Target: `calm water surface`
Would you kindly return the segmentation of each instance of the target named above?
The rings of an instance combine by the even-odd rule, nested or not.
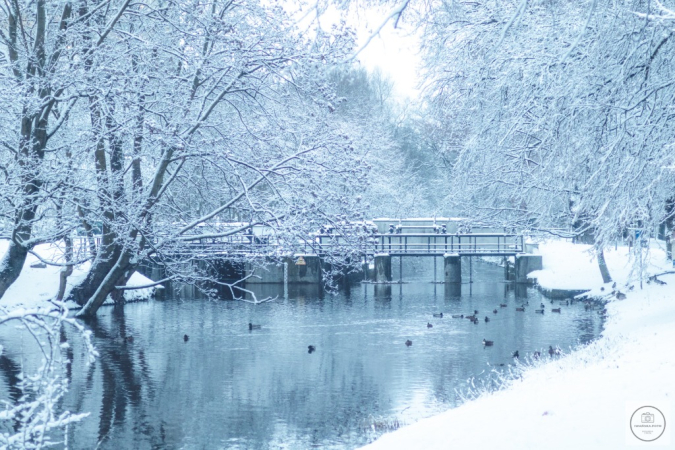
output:
[[[429,262],[410,261],[403,267],[408,284],[388,286],[358,285],[337,295],[322,294],[316,287],[290,287],[289,298],[258,305],[241,302],[188,299],[170,299],[125,305],[124,309],[102,308],[95,323],[90,324],[101,357],[88,369],[82,362],[78,345],[73,343],[75,359],[70,390],[64,406],[73,410],[92,412],[89,417],[69,430],[70,449],[105,449],[356,448],[377,436],[384,424],[409,423],[457,405],[457,390],[464,390],[468,378],[486,376],[492,364],[511,363],[514,349],[523,354],[557,345],[564,349],[597,338],[602,323],[597,313],[585,311],[582,305],[563,306],[562,314],[534,314],[542,300],[548,311],[553,306],[534,289],[518,288],[503,281],[503,269],[473,261],[472,283],[462,284],[461,291],[430,283]],[[475,325],[465,319],[451,319],[450,314],[469,314],[475,309],[491,320]],[[258,295],[283,295],[283,286],[266,286]],[[8,389],[7,377],[0,375],[0,391]],[[248,322],[263,325],[261,330],[248,331]],[[526,312],[516,312],[514,307],[528,301]],[[482,348],[482,339],[494,340],[494,347]],[[444,319],[432,318],[432,313],[443,311]],[[314,354],[308,354],[308,345],[317,346]],[[403,344],[408,338],[414,342],[410,349]],[[127,336],[133,336],[133,343],[122,343]],[[470,277],[465,263],[465,280]]]

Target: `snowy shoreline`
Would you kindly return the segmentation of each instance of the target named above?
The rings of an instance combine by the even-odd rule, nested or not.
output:
[[[560,357],[544,357],[539,361],[521,366],[517,377],[507,381],[503,389],[486,393],[458,407],[387,434],[364,448],[369,450],[394,449],[500,448],[505,449],[616,449],[631,445],[671,446],[670,428],[666,428],[663,436],[651,443],[641,442],[631,434],[629,424],[631,414],[640,406],[651,405],[660,409],[671,424],[675,393],[675,359],[672,355],[671,343],[675,342],[675,275],[670,274],[659,277],[665,284],[644,282],[642,290],[628,260],[630,249],[623,247],[607,251],[605,256],[618,290],[626,295],[625,300],[617,300],[610,283],[603,285],[599,270],[587,251],[590,247],[561,241],[549,241],[541,244],[538,252],[544,256],[544,269],[531,274],[544,289],[573,290],[588,290],[588,295],[608,299],[606,327],[599,339]],[[663,272],[673,264],[665,258],[665,252],[655,244],[643,264],[643,281],[648,276]]]
[[[35,255],[29,254],[19,277],[10,287],[3,297],[0,306],[11,309],[15,307],[37,307],[55,298],[58,291],[61,266],[51,266],[39,265],[40,261]],[[86,276],[90,268],[90,261],[73,267],[73,274],[68,278],[65,294],[66,299],[73,286],[82,281]],[[125,302],[147,301],[154,296],[156,287],[124,291]],[[52,261],[58,261],[62,250],[58,245],[43,244],[36,247],[35,252],[45,259]],[[154,282],[136,271],[128,280],[127,287],[150,285]],[[0,256],[6,252],[8,245],[8,240],[0,240]],[[82,307],[73,301],[67,301],[66,306],[71,310],[76,310]],[[113,300],[109,297],[103,305],[110,305],[114,304]]]

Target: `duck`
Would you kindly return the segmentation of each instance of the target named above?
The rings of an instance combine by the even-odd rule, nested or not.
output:
[[[249,322],[248,326],[249,328],[249,330],[257,330],[261,329],[261,325],[255,325]]]
[[[525,308],[523,307],[516,307],[516,311],[520,312],[524,312],[525,310]]]
[[[443,318],[443,314],[442,312],[440,313],[435,313],[434,312],[433,317],[438,318]]]
[[[561,313],[561,308],[553,308],[552,307],[551,312],[556,313]]]
[[[497,314],[498,312],[497,308],[496,310],[495,308],[493,311],[493,314]]]
[[[499,307],[500,306],[502,308],[508,307],[507,306],[507,304],[500,303]]]
[[[543,310],[545,308],[545,304],[543,303],[541,303],[540,306]]]
[[[566,302],[566,306],[569,306],[570,303],[568,299]]]
[[[513,352],[512,357],[516,359],[519,359],[519,351],[517,350]]]
[[[428,322],[427,324],[427,328],[433,328],[433,325],[432,324]]]
[[[468,316],[463,317],[472,321],[476,319],[476,316],[474,315],[466,315]]]
[[[474,315],[476,315],[480,312],[478,310],[474,310]]]
[[[537,309],[536,308],[535,313],[544,314],[545,310],[543,309]]]
[[[316,349],[317,348],[313,345],[308,345],[308,352],[309,354],[313,353]]]
[[[462,314],[455,314],[450,317],[454,318],[464,318],[464,315]]]
[[[541,355],[541,352],[540,351],[537,351],[533,352],[533,358],[535,359],[539,359]]]
[[[183,338],[184,342],[188,342],[189,338],[190,337],[186,334],[184,334]]]
[[[413,344],[411,340],[409,340],[409,339],[405,341],[405,345],[408,347],[412,346],[412,344]]]
[[[617,300],[625,300],[627,298],[625,294],[619,291],[617,291],[616,296]]]
[[[473,321],[474,324],[478,324],[479,322],[478,318],[475,318]]]
[[[483,339],[482,343],[484,347],[485,346],[493,346],[494,342],[494,341]]]
[[[486,316],[484,320],[486,323],[490,321],[489,317]]]
[[[549,346],[548,352],[550,356],[559,355],[560,355],[560,350],[556,348],[554,350],[552,346]]]

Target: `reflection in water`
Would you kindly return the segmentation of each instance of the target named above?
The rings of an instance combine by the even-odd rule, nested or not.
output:
[[[176,299],[126,305],[123,309],[102,309],[97,320],[89,324],[101,358],[87,369],[77,342],[72,343],[75,359],[70,390],[63,406],[78,411],[90,411],[92,415],[69,430],[70,449],[103,448],[173,449],[268,448],[354,448],[374,437],[372,424],[409,423],[456,405],[456,389],[462,390],[468,378],[490,371],[488,364],[510,363],[513,350],[524,354],[553,345],[564,348],[597,337],[601,323],[597,313],[585,311],[582,304],[563,306],[563,314],[535,314],[533,305],[524,313],[514,311],[524,297],[503,281],[503,269],[473,261],[473,282],[451,287],[415,281],[413,268],[404,267],[407,285],[354,285],[349,292],[331,296],[310,285],[289,286],[287,300],[281,285],[256,285],[257,298],[280,297],[277,301],[256,305],[242,302]],[[450,318],[451,314],[467,314],[476,310],[491,317],[489,323]],[[525,289],[530,304],[539,304],[540,293]],[[493,347],[482,348],[482,338],[496,341]],[[263,324],[261,329],[249,331],[247,323]],[[407,338],[414,342],[410,348],[403,345]],[[316,346],[316,352],[308,353],[308,345]],[[8,382],[0,375],[0,389]],[[443,320],[431,315],[443,311]]]

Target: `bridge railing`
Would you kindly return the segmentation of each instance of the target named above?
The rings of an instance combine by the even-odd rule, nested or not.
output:
[[[524,239],[522,235],[512,234],[432,234],[428,233],[414,234],[365,234],[350,236],[344,236],[336,234],[319,234],[294,245],[281,245],[272,239],[266,238],[262,239],[251,235],[239,235],[225,239],[212,239],[192,242],[168,253],[184,252],[191,255],[223,255],[244,256],[248,255],[263,256],[270,256],[284,252],[289,252],[321,255],[351,251],[366,255],[385,253],[392,255],[404,255],[415,256],[453,254],[468,255],[486,255],[505,256],[524,252]],[[75,247],[79,253],[86,253],[91,245],[97,246],[84,238],[77,240]]]
[[[386,253],[396,255],[440,255],[454,253],[469,255],[511,255],[524,252],[524,239],[522,235],[510,234],[374,234],[361,240],[362,254]],[[328,250],[336,246],[347,245],[340,236],[322,235],[317,236],[319,248]]]

